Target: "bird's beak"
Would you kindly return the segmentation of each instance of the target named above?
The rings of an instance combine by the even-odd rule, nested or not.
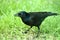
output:
[[[14,16],[18,16],[18,14],[14,14]]]

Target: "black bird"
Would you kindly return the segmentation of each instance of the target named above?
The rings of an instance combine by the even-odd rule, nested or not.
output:
[[[28,30],[29,31],[33,26],[36,26],[38,28],[38,32],[40,32],[40,27],[39,27],[44,19],[49,16],[56,15],[57,15],[57,13],[47,12],[28,12],[22,11],[14,15],[17,16],[21,17],[21,18],[24,24],[25,23],[27,25],[32,26],[26,31],[25,32],[26,34]]]

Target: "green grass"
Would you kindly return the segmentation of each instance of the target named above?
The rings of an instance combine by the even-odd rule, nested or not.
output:
[[[0,0],[0,40],[60,40],[60,15],[56,16],[51,16],[46,18],[42,23],[40,27],[40,30],[41,32],[38,38],[34,38],[33,39],[34,35],[35,37],[38,31],[36,27],[34,27],[26,34],[21,33],[23,32],[29,28],[28,25],[25,25],[20,18],[14,16],[14,14],[18,13],[18,12],[23,10],[26,11],[44,11],[51,12],[55,12],[59,14],[60,12],[60,0]]]

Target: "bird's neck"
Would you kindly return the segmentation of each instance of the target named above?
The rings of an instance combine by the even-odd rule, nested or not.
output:
[[[30,16],[26,16],[21,19],[29,19]]]

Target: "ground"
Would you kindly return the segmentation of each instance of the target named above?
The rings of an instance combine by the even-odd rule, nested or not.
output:
[[[38,31],[36,27],[34,27],[26,34],[21,33],[23,32],[29,28],[29,26],[24,24],[21,19],[22,18],[16,17],[13,15],[17,13],[18,13],[18,12],[23,10],[28,12],[29,11],[41,11],[54,12],[58,14],[60,14],[60,0],[0,0],[0,40],[60,40],[60,15],[47,17],[42,23],[40,26],[40,30],[41,32],[38,38],[34,38],[35,35],[36,37],[37,31]]]

